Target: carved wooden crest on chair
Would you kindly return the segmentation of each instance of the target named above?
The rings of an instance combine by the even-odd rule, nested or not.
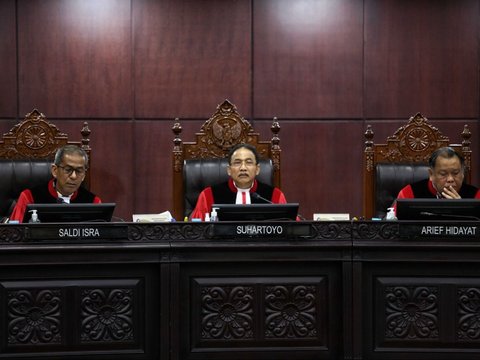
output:
[[[35,186],[51,178],[51,166],[57,149],[67,144],[77,145],[85,150],[89,156],[89,161],[91,166],[91,150],[89,144],[89,138],[90,132],[87,122],[84,122],[81,132],[82,137],[80,141],[70,141],[67,134],[63,133],[53,124],[46,119],[45,115],[35,109],[25,116],[24,120],[13,126],[11,130],[4,134],[0,140],[0,216],[7,216],[12,209],[12,205],[22,190]],[[85,188],[90,189],[91,171],[87,171],[83,184]]]
[[[184,183],[183,174],[185,161],[199,159],[225,158],[228,154],[229,149],[236,144],[247,143],[255,146],[261,158],[271,160],[273,168],[273,185],[280,187],[280,140],[278,136],[280,129],[278,121],[275,117],[271,126],[272,136],[271,140],[263,141],[259,139],[260,134],[254,131],[252,125],[239,114],[234,104],[227,100],[218,105],[215,112],[201,127],[199,132],[195,134],[195,142],[183,142],[180,136],[182,128],[177,118],[172,129],[175,135],[173,153],[173,177],[174,205],[173,212],[175,217],[183,219],[184,211]]]
[[[87,122],[84,122],[84,126],[81,131],[82,138],[81,142],[69,141],[67,134],[60,132],[56,125],[52,124],[46,119],[45,115],[35,109],[24,117],[26,118],[15,126],[8,132],[3,135],[3,141],[0,142],[0,158],[5,159],[53,159],[55,153],[58,148],[67,144],[75,144],[81,147],[90,155],[89,137],[90,133]]]
[[[388,137],[386,144],[373,144],[374,133],[370,124],[365,132],[364,169],[364,217],[369,218],[377,215],[379,209],[375,209],[376,183],[376,169],[379,164],[385,164],[389,163],[398,165],[403,164],[427,164],[432,152],[440,147],[449,146],[455,149],[458,153],[462,154],[465,160],[465,180],[469,183],[471,175],[470,167],[471,165],[471,156],[470,141],[471,133],[467,125],[465,125],[461,134],[462,144],[450,144],[449,138],[445,136],[435,127],[430,124],[428,119],[418,113],[410,118],[407,124],[399,128],[393,135]]]

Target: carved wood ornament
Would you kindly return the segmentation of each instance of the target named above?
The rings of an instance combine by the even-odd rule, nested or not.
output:
[[[374,133],[370,124],[368,125],[364,135],[365,137],[364,162],[364,216],[368,218],[372,217],[374,213],[375,175],[375,168],[378,163],[428,163],[431,153],[435,150],[441,147],[449,146],[453,148],[464,157],[465,163],[465,180],[470,183],[471,173],[471,154],[470,143],[471,133],[468,125],[464,125],[464,128],[461,134],[462,144],[450,144],[450,139],[442,134],[439,129],[430,124],[427,118],[418,113],[409,119],[406,125],[402,126],[396,130],[394,134],[388,137],[385,144],[374,144]]]
[[[210,118],[202,125],[199,132],[195,134],[195,142],[183,142],[180,136],[182,129],[179,118],[175,119],[172,129],[174,135],[173,160],[174,213],[177,217],[183,215],[183,165],[185,160],[194,159],[223,158],[227,156],[230,148],[236,144],[247,143],[255,146],[261,158],[271,158],[274,171],[274,185],[280,188],[280,140],[278,135],[280,128],[277,118],[274,118],[271,128],[272,134],[271,140],[259,141],[259,133],[255,132],[251,124],[238,113],[236,106],[229,101],[226,100],[217,106],[216,110]]]

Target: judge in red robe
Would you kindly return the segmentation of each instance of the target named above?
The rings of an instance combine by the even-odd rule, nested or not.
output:
[[[238,144],[231,149],[228,156],[229,164],[226,171],[231,178],[226,182],[206,188],[200,194],[196,206],[191,215],[192,219],[199,219],[204,220],[206,214],[211,214],[213,203],[241,204],[264,203],[268,201],[275,203],[282,204],[287,202],[284,194],[280,189],[267,185],[256,180],[256,176],[260,173],[259,157],[255,147],[249,144]]]
[[[81,186],[86,174],[88,163],[88,156],[84,150],[75,145],[66,145],[57,151],[54,162],[51,166],[52,178],[49,182],[30,189],[23,190],[18,199],[15,207],[10,217],[10,220],[23,221],[27,205],[33,203],[101,203],[101,199],[97,196]]]
[[[429,161],[429,178],[406,186],[398,194],[397,199],[408,198],[444,198],[449,199],[472,198],[480,199],[480,190],[474,186],[464,183],[464,158],[451,147],[442,147],[433,152]],[[394,207],[396,213],[396,201]]]

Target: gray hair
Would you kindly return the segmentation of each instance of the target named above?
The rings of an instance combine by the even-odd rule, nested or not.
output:
[[[253,145],[246,143],[239,143],[241,144],[237,144],[231,148],[230,149],[227,157],[228,159],[228,163],[231,164],[231,160],[233,155],[235,151],[241,148],[244,148],[251,151],[253,154],[254,155],[256,164],[260,163],[259,162],[259,155],[257,149]]]
[[[82,156],[85,160],[85,168],[88,168],[88,155],[85,150],[80,147],[76,145],[69,144],[62,147],[58,149],[55,155],[54,162],[55,165],[60,165],[65,155],[68,155],[73,154]]]
[[[434,169],[436,165],[436,161],[438,157],[441,157],[449,159],[455,157],[457,157],[460,161],[462,169],[464,169],[464,160],[463,156],[450,147],[441,147],[434,151],[431,156],[429,160],[429,164],[430,168]]]

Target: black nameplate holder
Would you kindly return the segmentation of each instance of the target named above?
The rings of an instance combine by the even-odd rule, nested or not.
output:
[[[281,239],[288,238],[307,238],[312,236],[312,229],[310,224],[303,224],[294,222],[290,223],[276,222],[216,222],[211,224],[210,228],[207,235],[212,238],[248,239],[255,238],[277,238]]]
[[[452,240],[453,239],[463,239],[467,240],[476,239],[480,239],[480,222],[447,222],[443,221],[441,222],[417,222],[413,224],[404,223],[399,224],[399,234],[401,238],[406,238],[413,239],[417,238],[444,239]]]
[[[104,241],[113,240],[128,239],[128,226],[120,224],[110,225],[99,225],[95,223],[83,223],[81,224],[33,224],[25,228],[26,233],[25,234],[27,239],[37,241],[45,241],[50,240],[57,241],[82,240],[100,240]]]

